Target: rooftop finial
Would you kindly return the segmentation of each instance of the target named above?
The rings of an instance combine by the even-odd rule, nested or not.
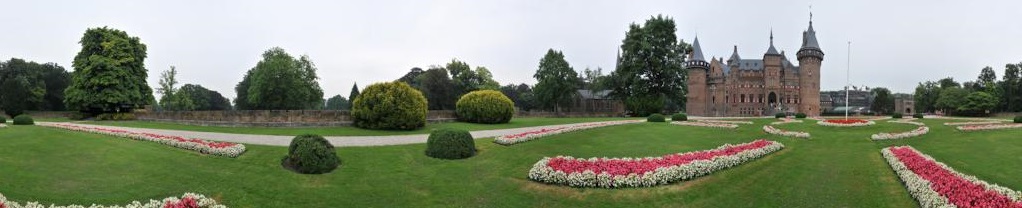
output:
[[[773,44],[773,31],[771,26],[770,35],[770,43],[772,47]]]
[[[812,11],[812,6],[810,3],[809,8],[809,18],[810,16],[809,21],[810,25],[812,24],[812,20],[813,16]]]

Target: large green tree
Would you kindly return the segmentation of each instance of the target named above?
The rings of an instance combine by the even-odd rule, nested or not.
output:
[[[539,67],[534,75],[538,82],[533,89],[534,97],[537,104],[544,108],[553,110],[560,113],[562,107],[566,107],[571,104],[572,100],[577,92],[579,80],[578,75],[565,59],[562,52],[551,49],[549,49],[539,63]]]
[[[496,90],[500,88],[499,83],[493,80],[491,71],[484,67],[477,67],[473,71],[468,63],[454,59],[444,67],[450,73],[455,89],[455,94],[459,97],[464,94],[473,91],[481,89],[489,89]]]
[[[236,89],[246,91],[246,100],[240,100],[236,102],[247,102],[246,107],[256,110],[293,110],[321,108],[323,100],[323,93],[317,81],[316,68],[307,55],[296,58],[287,53],[284,49],[276,47],[270,49],[263,53],[263,58],[251,71],[245,80],[249,83],[239,83],[239,87],[244,84],[248,85],[246,89]]]
[[[179,82],[176,77],[177,73],[176,67],[171,66],[170,69],[161,73],[159,83],[160,86],[157,89],[157,93],[161,94],[159,101],[161,109],[175,111],[181,111],[196,110],[196,103],[188,94],[179,93],[179,90],[176,86]]]
[[[344,97],[340,95],[336,95],[326,100],[326,105],[324,109],[327,110],[349,110],[350,108],[350,102]]]
[[[978,116],[983,116],[987,115],[996,107],[998,100],[993,96],[988,93],[984,92],[973,92],[968,95],[957,109],[957,110],[961,115]]]
[[[60,111],[66,110],[63,103],[64,91],[70,81],[69,73],[62,67],[53,63],[41,64],[20,59],[14,58],[8,61],[0,62],[0,110],[4,110],[8,114],[14,116],[22,113],[27,110]]]
[[[427,98],[428,110],[454,110],[458,96],[454,81],[449,77],[446,69],[439,67],[432,67],[416,77],[415,82],[419,83],[419,86],[414,86]]]
[[[192,84],[185,84],[178,89],[177,93],[191,101],[193,105],[192,110],[208,111],[213,110],[227,110],[231,109],[230,101],[218,92],[208,89],[200,85]]]
[[[348,99],[352,102],[360,95],[360,91],[358,86],[357,83],[354,83],[349,95]]]
[[[523,83],[518,85],[510,84],[501,87],[500,91],[508,97],[514,102],[515,106],[524,111],[529,111],[535,107],[534,101],[534,97],[532,89],[529,85]]]
[[[646,21],[644,25],[631,24],[625,38],[622,42],[617,69],[612,74],[613,96],[625,101],[626,108],[635,115],[642,116],[663,111],[665,107],[676,109],[683,109],[685,102],[687,74],[683,70],[684,55],[690,48],[689,44],[679,41],[675,33],[676,29],[675,22],[670,18],[658,15]]]
[[[115,112],[130,111],[148,104],[153,100],[152,90],[146,82],[148,75],[144,63],[146,56],[146,47],[138,37],[129,36],[125,31],[104,27],[87,29],[80,41],[82,49],[74,58],[71,84],[65,91],[65,103],[69,109],[73,110],[93,112]]]
[[[1010,112],[1017,112],[1022,111],[1022,63],[1017,64],[1006,64],[1005,68],[1005,72],[1000,83],[998,85],[999,90],[1002,94],[999,102],[1002,107],[1002,110]]]
[[[956,113],[959,107],[961,107],[965,104],[965,100],[969,93],[968,91],[960,87],[949,87],[945,89],[942,89],[938,98],[936,102],[936,108],[943,110],[944,113],[950,115]]]
[[[937,100],[940,96],[941,91],[937,83],[932,81],[920,82],[915,89],[914,96],[914,102],[916,111],[921,112],[933,112],[936,110],[936,106]]]
[[[891,91],[885,88],[880,87],[871,89],[871,93],[874,98],[871,108],[872,111],[883,114],[888,114],[893,113],[895,105],[894,101],[894,97],[892,96]]]

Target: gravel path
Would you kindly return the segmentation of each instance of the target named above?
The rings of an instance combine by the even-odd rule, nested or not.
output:
[[[295,136],[259,135],[205,132],[174,130],[140,128],[109,126],[74,123],[56,123],[59,124],[68,124],[82,126],[121,130],[139,132],[143,132],[192,138],[239,143],[275,146],[288,146]],[[325,136],[334,146],[378,146],[411,144],[426,143],[429,134],[417,134],[415,135],[370,136]],[[520,133],[548,128],[576,125],[581,123],[567,124],[529,127],[505,129],[472,131],[473,138],[479,138],[494,137],[502,135]]]

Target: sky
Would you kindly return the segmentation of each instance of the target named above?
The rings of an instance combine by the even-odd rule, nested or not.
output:
[[[234,87],[259,60],[262,52],[273,47],[281,47],[293,55],[308,55],[316,65],[325,97],[341,94],[346,97],[355,81],[362,88],[372,83],[396,80],[414,67],[426,68],[459,59],[471,65],[488,67],[500,84],[519,83],[536,84],[533,74],[547,49],[561,50],[574,70],[601,67],[606,74],[614,69],[616,54],[629,24],[642,22],[660,13],[676,20],[678,38],[690,43],[697,34],[706,57],[729,57],[735,44],[742,58],[762,57],[769,45],[769,33],[773,31],[776,49],[785,51],[793,61],[801,42],[801,32],[808,28],[810,12],[820,45],[825,54],[821,71],[821,90],[839,90],[849,79],[856,86],[886,87],[895,92],[911,93],[918,82],[953,77],[960,82],[976,79],[982,67],[991,66],[1001,76],[1005,64],[1022,62],[1022,18],[1017,13],[1022,1],[950,1],[946,0],[904,1],[857,0],[853,1],[708,1],[568,1],[564,0],[422,1],[415,0],[339,1],[210,1],[188,0],[166,1],[131,0],[121,1],[41,1],[7,1],[0,15],[5,27],[0,33],[0,59],[20,58],[38,62],[54,62],[72,71],[71,61],[81,48],[78,41],[87,28],[109,26],[140,38],[149,49],[145,64],[149,72],[148,84],[156,88],[160,72],[176,66],[179,80],[184,83],[201,85],[233,99]]]

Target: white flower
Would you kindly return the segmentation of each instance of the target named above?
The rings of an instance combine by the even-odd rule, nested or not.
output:
[[[810,138],[811,136],[808,132],[787,131],[775,128],[773,126],[765,125],[767,126],[763,126],[764,131],[771,134],[777,135],[794,137],[799,138]]]
[[[675,125],[690,126],[706,127],[721,128],[729,128],[734,129],[739,127],[740,126],[736,124],[726,123],[709,122],[699,121],[695,122],[687,121],[676,121],[670,123]]]
[[[1003,122],[999,121],[972,121],[968,122],[947,122],[943,125],[952,126],[971,125],[976,125],[995,124],[1000,124]]]
[[[866,122],[852,123],[844,124],[846,123],[833,123],[829,122],[826,120],[821,120],[817,122],[818,125],[836,127],[857,127],[874,125],[875,123],[874,121],[870,120]]]
[[[1022,128],[1022,123],[1011,123],[1007,124],[997,124],[975,125],[969,125],[955,127],[959,130],[964,131],[973,131],[986,130],[1003,129],[1018,128]]]
[[[925,126],[921,126],[913,130],[907,132],[891,133],[880,133],[871,135],[871,140],[882,140],[899,139],[920,136],[925,134],[929,132],[929,128]]]
[[[738,124],[755,124],[751,121],[741,121],[723,120],[697,120],[697,122],[716,123]]]
[[[645,121],[639,120],[626,120],[622,121],[616,121],[596,122],[576,124],[572,125],[539,130],[521,133],[504,135],[494,138],[494,143],[505,145],[510,145],[533,140],[552,135],[595,128],[618,125],[627,124],[642,123]]]
[[[769,125],[776,125],[792,123],[801,123],[804,121],[797,119],[783,118],[779,118],[780,121],[773,122]]]
[[[931,188],[930,182],[908,168],[891,150],[892,147],[888,147],[881,150],[883,156],[891,167],[903,182],[909,192],[919,203],[923,207],[957,207],[950,203],[950,201]],[[1022,192],[1017,191],[1001,186],[989,183],[979,179],[974,176],[963,174],[925,154],[909,146],[902,146],[896,148],[907,148],[928,160],[935,163],[942,168],[966,180],[984,187],[989,190],[999,193],[1016,202],[1022,201]]]
[[[225,205],[218,204],[215,200],[200,194],[188,193],[184,193],[180,198],[176,197],[169,197],[162,200],[157,200],[151,199],[144,203],[139,201],[134,201],[126,205],[102,205],[92,204],[87,206],[83,205],[63,205],[59,206],[55,205],[46,206],[36,202],[26,202],[23,204],[16,202],[9,201],[0,193],[0,207],[15,208],[87,208],[85,207],[92,208],[162,208],[172,203],[177,203],[186,198],[190,198],[194,200],[199,207],[206,208],[226,208]]]
[[[39,126],[44,126],[82,132],[102,134],[118,137],[155,142],[184,149],[194,150],[206,154],[230,157],[237,157],[246,151],[246,145],[234,143],[225,143],[232,145],[223,147],[216,147],[209,145],[211,143],[221,144],[225,142],[220,142],[197,139],[190,139],[181,137],[144,133],[134,132],[123,130],[108,129],[82,126],[67,124],[62,124],[40,123]]]

